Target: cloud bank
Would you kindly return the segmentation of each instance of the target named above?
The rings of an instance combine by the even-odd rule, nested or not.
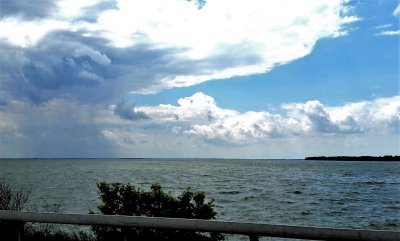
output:
[[[400,96],[350,103],[340,106],[326,106],[318,100],[297,103],[283,104],[279,110],[272,111],[256,111],[241,112],[231,109],[220,108],[213,97],[201,93],[197,93],[191,96],[179,99],[177,105],[139,106],[124,102],[115,105],[103,106],[73,102],[66,102],[62,99],[49,101],[45,104],[35,106],[15,101],[0,105],[0,146],[3,155],[18,156],[71,156],[76,157],[89,156],[94,157],[123,156],[191,156],[204,157],[211,153],[217,156],[238,155],[235,157],[258,157],[256,153],[268,147],[268,152],[259,155],[275,155],[282,158],[290,156],[287,149],[293,143],[292,149],[304,154],[302,144],[310,142],[308,148],[321,151],[326,141],[335,146],[335,151],[342,145],[352,151],[361,144],[365,148],[364,153],[368,153],[368,146],[375,142],[388,141],[381,149],[383,154],[396,150],[399,144],[398,136],[400,132]],[[379,141],[379,135],[385,138]],[[244,149],[250,153],[245,154]]]
[[[197,93],[190,97],[183,98],[178,100],[179,106],[167,105],[162,105],[155,107],[143,107],[137,108],[159,123],[167,123],[171,126],[176,125],[171,130],[180,130],[185,134],[197,136],[206,140],[222,142],[233,144],[246,144],[272,138],[283,138],[296,136],[329,135],[345,135],[359,133],[375,133],[382,132],[398,134],[400,122],[400,97],[382,98],[371,101],[365,101],[347,104],[342,106],[334,107],[325,106],[317,100],[300,103],[286,104],[282,106],[283,113],[257,112],[252,111],[241,113],[234,110],[225,109],[218,107],[214,99],[202,93]]]

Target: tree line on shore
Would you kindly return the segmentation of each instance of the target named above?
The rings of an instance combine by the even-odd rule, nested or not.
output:
[[[386,155],[384,156],[320,156],[306,157],[305,160],[318,160],[337,161],[400,161],[400,156]]]

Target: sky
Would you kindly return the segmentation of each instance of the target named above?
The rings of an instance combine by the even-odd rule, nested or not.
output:
[[[144,1],[126,0],[0,0],[0,158],[88,158],[130,157],[175,158],[298,158],[321,155],[400,155],[399,30],[400,5],[397,0],[236,0],[148,0]]]

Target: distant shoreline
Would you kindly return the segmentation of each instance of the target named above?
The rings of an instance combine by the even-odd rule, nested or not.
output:
[[[106,161],[111,160],[126,160],[130,161],[141,160],[166,160],[170,161],[190,160],[194,161],[211,160],[238,160],[249,161],[256,160],[277,161],[304,160],[327,161],[384,161],[395,162],[400,161],[400,156],[391,156],[388,155],[384,156],[316,156],[301,158],[270,158],[272,159],[264,158],[203,158],[145,158],[141,157],[117,158],[112,157],[108,158],[95,158],[91,157],[83,158],[67,158],[69,157],[61,158],[45,158],[47,157],[42,158],[38,157],[30,158],[0,158],[0,161],[5,160],[30,160],[34,161],[53,160],[72,160],[70,161],[78,160],[102,160]]]
[[[307,157],[303,160],[314,160],[333,161],[400,161],[400,156],[395,156],[387,155],[385,156],[321,156]]]

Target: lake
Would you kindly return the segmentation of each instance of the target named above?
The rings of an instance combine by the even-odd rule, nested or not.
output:
[[[332,227],[362,228],[400,231],[400,162],[363,162],[284,160],[183,159],[20,159],[1,159],[0,164],[0,176],[16,184],[22,183],[32,189],[30,205],[40,209],[44,206],[60,205],[64,213],[87,213],[91,210],[95,210],[99,202],[96,185],[99,181],[130,183],[147,190],[152,183],[160,183],[165,191],[177,194],[189,187],[196,191],[204,191],[209,198],[214,198],[218,219],[233,221]]]

